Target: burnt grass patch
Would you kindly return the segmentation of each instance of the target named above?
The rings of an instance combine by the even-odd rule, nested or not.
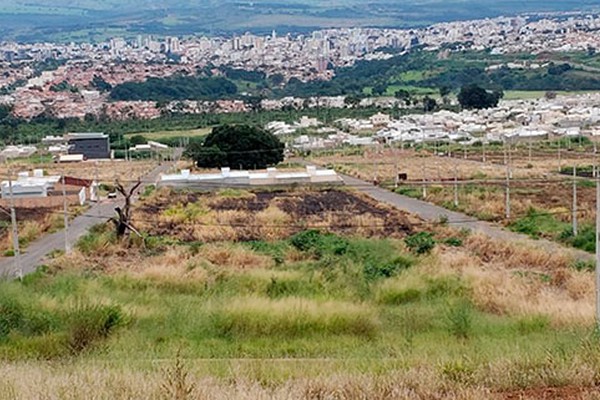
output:
[[[184,242],[197,241],[194,234],[195,228],[205,222],[199,221],[175,222],[166,218],[159,218],[167,209],[178,205],[182,206],[197,205],[205,209],[208,215],[216,216],[220,213],[234,213],[225,224],[219,223],[217,228],[227,227],[235,230],[235,241],[252,241],[264,239],[264,230],[270,227],[277,229],[282,222],[257,219],[257,215],[271,208],[275,207],[288,216],[290,222],[285,224],[285,233],[281,232],[280,236],[290,236],[306,229],[317,229],[343,235],[359,235],[367,237],[387,237],[402,238],[413,233],[414,228],[406,213],[378,202],[365,195],[347,190],[331,189],[316,190],[294,189],[273,191],[252,191],[250,195],[236,198],[221,196],[217,193],[210,193],[179,191],[167,191],[145,201],[137,207],[137,215],[141,218],[153,216],[156,222],[146,228],[150,235],[170,236]],[[213,225],[208,221],[207,228]]]

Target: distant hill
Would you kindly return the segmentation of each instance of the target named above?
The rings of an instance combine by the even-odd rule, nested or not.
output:
[[[464,0],[376,0],[368,2],[356,0],[330,0],[326,2],[314,0],[183,0],[179,1],[149,0],[0,0],[0,36],[5,39],[31,40],[91,41],[113,36],[128,36],[138,34],[172,35],[230,33],[250,31],[260,33],[277,29],[282,32],[303,32],[326,27],[363,26],[394,27],[416,27],[444,21],[474,19],[531,12],[587,10],[600,9],[598,0],[530,1]]]

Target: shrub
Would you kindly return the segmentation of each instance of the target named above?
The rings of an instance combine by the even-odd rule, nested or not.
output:
[[[308,230],[296,234],[290,238],[290,243],[296,248],[301,251],[313,253],[315,256],[320,257],[325,254],[342,255],[347,252],[349,245],[348,241],[333,234],[327,233],[322,233],[317,230]]]
[[[584,226],[580,231],[577,236],[564,239],[567,243],[576,248],[592,253],[594,253],[596,249],[596,245],[595,228],[588,226]],[[564,238],[566,235],[563,235]]]
[[[156,186],[154,185],[149,185],[145,187],[143,192],[140,196],[141,199],[145,199],[151,196],[156,190]]]
[[[276,264],[279,265],[283,264],[285,260],[286,252],[289,249],[289,245],[285,242],[276,242],[256,241],[252,241],[247,243],[253,251],[272,257]]]
[[[472,330],[473,310],[471,305],[465,301],[461,301],[450,307],[447,314],[448,329],[451,334],[458,339],[468,339]]]
[[[2,296],[0,299],[0,339],[7,337],[12,330],[15,330],[20,328],[23,322],[24,316],[24,310],[22,305],[16,300],[8,296]]]
[[[77,241],[76,246],[84,255],[93,255],[98,253],[102,250],[106,249],[112,244],[116,243],[116,234],[110,229],[108,224],[100,224],[102,225],[97,225],[90,229],[89,233],[83,236]]]
[[[413,260],[405,257],[398,257],[391,262],[383,263],[376,263],[368,262],[364,265],[363,272],[366,279],[370,281],[382,278],[388,278],[392,277],[396,275],[401,271],[410,268],[413,264]]]
[[[419,255],[428,254],[432,251],[435,246],[436,242],[431,233],[427,232],[421,232],[416,234],[411,235],[405,238],[405,243],[410,250],[415,253]]]
[[[97,342],[108,337],[112,333],[115,328],[124,323],[124,316],[120,308],[115,306],[82,306],[72,311],[67,317],[68,322],[67,333],[67,346],[71,353],[77,354],[85,351]]]
[[[463,240],[460,238],[455,237],[451,237],[444,240],[444,244],[445,244],[452,247],[459,247],[463,246]]]

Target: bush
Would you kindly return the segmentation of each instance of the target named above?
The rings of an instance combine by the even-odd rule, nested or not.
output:
[[[465,301],[460,301],[459,303],[449,308],[447,315],[448,327],[449,332],[458,339],[468,339],[472,330],[473,310],[471,305]]]
[[[413,260],[405,257],[398,257],[391,262],[385,263],[375,263],[369,262],[364,265],[363,272],[366,280],[371,281],[382,278],[388,278],[392,277],[396,275],[401,271],[410,268],[413,264]]]
[[[103,223],[95,225],[90,228],[88,233],[80,238],[74,246],[85,255],[96,254],[101,250],[105,249],[116,242],[116,235],[112,224]]]
[[[432,251],[435,246],[436,242],[431,233],[427,232],[421,232],[416,234],[411,235],[405,238],[405,243],[410,250],[415,253],[419,255],[428,254]]]
[[[124,316],[120,308],[115,306],[81,306],[70,313],[67,317],[68,322],[67,333],[67,346],[71,353],[78,354],[87,350],[98,341],[106,338],[112,333],[115,328],[124,323]]]
[[[7,296],[2,296],[0,299],[0,339],[7,337],[12,330],[18,329],[22,326],[24,318],[24,310],[22,305],[16,300]]]
[[[444,244],[445,244],[452,247],[459,247],[463,246],[463,240],[460,238],[455,237],[451,237],[444,240]]]
[[[313,253],[316,257],[320,257],[326,254],[341,255],[345,254],[348,250],[349,245],[348,241],[333,234],[327,233],[322,233],[317,230],[308,230],[296,234],[290,238],[291,245],[301,251]]]

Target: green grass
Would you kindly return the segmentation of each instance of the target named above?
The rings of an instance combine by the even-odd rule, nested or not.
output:
[[[286,242],[255,242],[247,248],[279,259],[276,269],[233,272],[208,268],[199,278],[184,279],[180,282],[161,281],[128,274],[103,275],[84,268],[78,272],[38,273],[21,282],[0,282],[0,332],[0,358],[49,358],[77,356],[115,361],[171,357],[177,349],[183,349],[188,356],[203,358],[233,358],[328,357],[349,359],[401,357],[407,363],[449,361],[460,353],[481,361],[505,358],[543,359],[549,350],[563,346],[576,351],[578,330],[557,330],[546,325],[531,327],[521,319],[482,312],[471,304],[469,284],[459,276],[435,277],[422,274],[420,265],[428,259],[416,259],[405,251],[400,243],[386,240],[345,239],[312,232]],[[280,260],[293,246],[309,258],[288,263]],[[79,243],[87,251],[94,251],[98,243]],[[106,235],[97,229],[96,237]],[[101,350],[93,343],[103,343]]]
[[[547,91],[526,91],[508,90],[504,92],[503,100],[523,100],[540,99],[544,97]],[[595,93],[595,91],[555,91],[556,94],[560,96],[562,95],[566,96],[569,95],[573,95],[591,93]]]
[[[470,281],[459,272],[435,272],[436,254],[412,255],[400,240],[341,237],[317,231],[306,231],[282,241],[235,244],[249,254],[273,257],[273,266],[238,269],[212,266],[196,248],[183,273],[177,276],[169,275],[169,256],[165,256],[164,277],[123,270],[106,274],[83,261],[74,269],[43,269],[19,282],[0,282],[0,362],[17,365],[51,365],[64,372],[63,365],[77,365],[88,371],[97,368],[130,374],[134,371],[158,371],[181,354],[196,376],[210,376],[227,380],[246,379],[270,388],[293,379],[306,379],[339,374],[346,377],[361,374],[386,377],[398,372],[435,371],[434,378],[466,389],[474,385],[497,390],[569,383],[567,371],[589,369],[600,356],[597,346],[590,347],[591,326],[552,326],[548,317],[537,315],[511,315],[487,312],[477,307]],[[106,250],[105,243],[113,240],[107,230],[97,226],[78,246],[91,255]]]
[[[130,137],[133,136],[140,135],[144,137],[148,140],[157,140],[166,139],[174,137],[186,137],[190,138],[195,137],[202,137],[207,135],[211,132],[212,128],[207,128],[194,129],[182,130],[166,131],[146,132],[142,132],[132,133],[125,135]]]
[[[580,226],[576,236],[573,235],[572,224],[560,221],[552,214],[531,208],[528,212],[526,216],[518,219],[510,224],[508,228],[513,231],[525,234],[535,239],[544,238],[550,239],[591,253],[595,253],[595,230],[593,226],[586,224]]]

